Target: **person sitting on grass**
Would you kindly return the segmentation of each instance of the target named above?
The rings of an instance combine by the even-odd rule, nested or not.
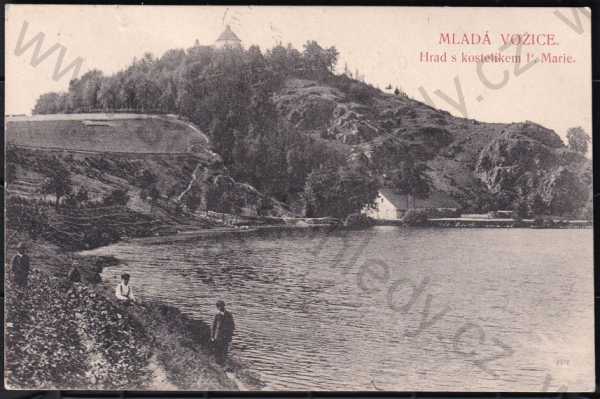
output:
[[[215,361],[220,365],[224,367],[230,347],[235,328],[234,320],[232,314],[226,310],[224,301],[218,300],[216,304],[218,311],[214,318],[211,334],[211,341],[214,346]]]
[[[136,299],[133,293],[131,286],[129,285],[130,277],[129,273],[122,273],[121,276],[121,282],[117,285],[115,293],[117,298],[121,301],[123,301],[128,304],[131,303],[136,303]]]

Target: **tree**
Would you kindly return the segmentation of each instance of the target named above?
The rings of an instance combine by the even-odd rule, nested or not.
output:
[[[150,170],[148,169],[144,169],[141,173],[138,178],[139,182],[139,185],[142,189],[146,189],[156,184],[158,180],[157,176]]]
[[[568,141],[568,145],[571,150],[577,152],[581,154],[586,154],[588,150],[588,145],[591,141],[591,137],[580,127],[575,127],[568,129],[566,136]]]
[[[412,198],[414,208],[414,203],[415,199],[424,199],[429,196],[431,189],[431,180],[427,173],[428,169],[427,164],[416,162],[410,156],[400,163],[400,168],[396,169],[392,174],[392,184],[399,192],[407,195],[407,208],[411,207],[410,206],[409,202]]]
[[[505,210],[512,209],[512,206],[516,199],[518,197],[516,193],[510,190],[506,189],[507,190],[502,190],[496,193],[494,197],[494,210]]]
[[[326,71],[333,72],[339,55],[338,51],[334,46],[324,50],[316,41],[312,40],[306,42],[304,45],[303,57],[307,69],[315,71]]]
[[[338,50],[334,47],[332,46],[325,50],[325,64],[329,71],[333,73],[337,64],[339,54]]]
[[[151,205],[151,212],[154,207],[157,203],[159,198],[160,198],[160,192],[157,187],[156,185],[152,185],[149,190],[148,195],[150,199]]]
[[[75,198],[80,205],[82,205],[89,201],[89,194],[86,188],[81,186],[75,195]]]
[[[136,105],[138,109],[148,112],[150,111],[154,111],[158,108],[161,95],[161,91],[154,81],[148,74],[140,73],[135,75],[134,89]]]
[[[394,93],[396,96],[400,95],[400,91],[397,86],[394,91]]]
[[[521,220],[527,218],[529,215],[529,208],[527,202],[524,200],[518,200],[514,205],[512,211],[512,215],[513,219],[517,220]]]
[[[112,76],[103,79],[98,90],[97,97],[98,95],[98,106],[105,110],[114,110],[122,108],[122,101],[120,97],[121,82],[118,76]]]
[[[548,208],[542,197],[539,193],[536,193],[533,198],[530,206],[531,212],[534,216],[537,216],[546,214]]]
[[[574,215],[584,206],[590,194],[589,188],[581,182],[575,173],[561,166],[553,174],[549,180],[547,190],[550,194],[549,208],[553,215]]]
[[[82,79],[84,82],[82,89],[83,89],[83,97],[84,103],[86,108],[92,110],[99,108],[98,96],[101,86],[103,79],[103,75],[101,71],[97,70],[92,70],[83,75]]]
[[[177,69],[177,67],[183,63],[186,57],[185,51],[182,49],[170,49],[165,52],[160,58],[157,62],[159,67],[168,70],[173,70]]]
[[[248,49],[248,63],[252,70],[255,72],[265,66],[265,61],[260,49],[258,45],[251,45]]]
[[[328,216],[344,219],[350,214],[360,212],[364,207],[373,205],[377,194],[377,184],[375,180],[369,176],[363,175],[353,170],[341,168],[337,169],[317,169],[312,171],[307,178],[304,193],[304,197],[307,207],[307,213],[311,213],[313,217]]]
[[[45,194],[55,195],[56,200],[55,205],[58,210],[60,203],[60,199],[67,194],[70,194],[72,190],[72,184],[69,171],[58,160],[54,159],[48,162],[48,177],[43,182],[41,188],[41,192]]]
[[[85,73],[81,78],[71,80],[69,84],[69,95],[72,109],[78,112],[84,112],[98,107],[98,95],[103,79],[103,75],[101,71],[95,69]]]
[[[199,208],[202,203],[202,198],[201,193],[196,190],[190,190],[183,198],[183,202],[189,212],[193,213]]]
[[[38,98],[32,112],[34,114],[51,114],[56,113],[61,111],[59,108],[59,102],[61,93],[55,92],[50,92],[41,95]]]
[[[80,204],[77,200],[75,194],[71,193],[64,195],[63,203],[63,207],[67,209],[77,209]]]
[[[177,112],[176,107],[177,91],[175,83],[171,79],[167,79],[162,81],[160,85],[162,93],[158,100],[158,104],[160,111],[164,113],[168,113]]]

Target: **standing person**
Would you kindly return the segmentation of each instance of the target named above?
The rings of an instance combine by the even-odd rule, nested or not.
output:
[[[131,303],[135,303],[136,301],[133,291],[129,283],[130,279],[130,275],[127,273],[122,273],[121,276],[121,282],[117,286],[115,292],[117,299],[121,300],[128,304]]]
[[[74,264],[71,268],[67,274],[67,278],[65,282],[64,283],[64,288],[67,293],[71,292],[73,288],[75,283],[81,283],[81,274],[79,268],[77,264]]]
[[[26,288],[30,271],[30,259],[26,252],[27,252],[27,248],[23,242],[20,242],[17,246],[17,254],[13,257],[11,267],[12,278],[17,287],[22,288]]]
[[[67,276],[68,280],[72,283],[80,283],[81,281],[81,273],[80,273],[78,265],[75,264],[69,271]]]
[[[215,353],[215,360],[219,365],[224,366],[229,350],[235,328],[234,320],[232,314],[226,310],[224,301],[218,300],[216,304],[218,311],[214,318],[211,335],[211,342],[213,342]]]

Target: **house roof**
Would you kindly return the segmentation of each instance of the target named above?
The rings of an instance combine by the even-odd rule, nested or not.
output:
[[[238,37],[231,29],[229,25],[227,25],[225,29],[220,35],[217,40],[218,41],[236,41],[241,42],[241,41]]]
[[[460,208],[460,204],[453,199],[450,195],[440,191],[432,191],[427,199],[415,199],[415,208]],[[384,197],[398,209],[407,210],[407,195],[398,193],[396,190],[384,188],[379,190],[380,195]],[[411,208],[413,202],[411,198],[410,203]]]

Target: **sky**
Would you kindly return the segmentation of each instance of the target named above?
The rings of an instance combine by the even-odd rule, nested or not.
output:
[[[99,69],[106,74],[111,74],[129,65],[134,58],[150,52],[157,56],[172,48],[189,48],[197,40],[202,44],[212,44],[228,23],[241,40],[245,48],[256,43],[264,51],[279,42],[301,49],[306,40],[316,40],[324,47],[335,46],[340,54],[337,71],[342,72],[346,63],[351,71],[358,70],[367,82],[379,87],[398,86],[413,98],[430,103],[455,115],[490,122],[516,122],[528,120],[544,125],[564,137],[568,128],[581,125],[591,135],[591,25],[588,9],[533,8],[345,7],[152,6],[36,5],[6,5],[6,114],[30,113],[39,94],[51,91],[66,91],[73,69],[61,76],[54,74],[57,63],[61,70],[78,58],[82,59],[79,76],[91,69]],[[422,62],[422,53],[451,55],[493,53],[514,56],[519,48],[523,61],[515,68],[515,64],[484,64],[479,74],[476,63]],[[543,53],[571,56],[574,63],[536,63],[527,69],[526,52],[538,57]],[[510,46],[501,50],[503,36],[524,33],[539,40],[532,45]],[[440,43],[440,34],[454,34],[459,44]],[[483,38],[487,32],[489,44],[472,44],[474,35]],[[34,56],[37,41],[26,49],[27,44],[37,36],[40,42],[37,63]],[[555,45],[547,47],[548,35],[553,35]]]

